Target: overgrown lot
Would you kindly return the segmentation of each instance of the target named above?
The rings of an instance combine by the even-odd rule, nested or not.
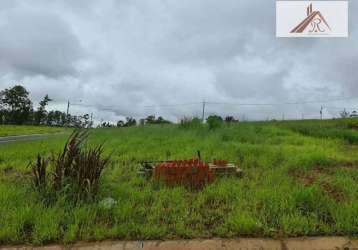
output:
[[[30,243],[71,242],[79,240],[126,239],[151,239],[207,237],[267,236],[340,235],[358,236],[358,120],[335,120],[329,121],[267,122],[263,123],[239,123],[210,129],[205,126],[179,126],[173,125],[124,128],[96,129],[91,131],[89,143],[95,145],[104,141],[105,155],[112,154],[112,164],[105,170],[97,199],[93,202],[71,203],[64,196],[49,204],[32,188],[29,163],[34,162],[38,153],[46,154],[57,153],[62,149],[66,138],[58,137],[40,141],[0,145],[0,244]],[[193,191],[181,187],[167,188],[137,175],[140,160],[188,159],[195,156],[199,149],[204,160],[223,159],[238,163],[245,173],[241,179],[233,178],[216,179],[215,183],[201,190]]]

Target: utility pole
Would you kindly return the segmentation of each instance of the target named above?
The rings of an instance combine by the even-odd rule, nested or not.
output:
[[[69,111],[70,103],[68,99],[67,106],[67,110],[66,115],[68,116],[69,115]]]
[[[322,121],[323,117],[323,106],[321,106],[320,113],[320,118]]]
[[[93,124],[93,113],[91,113],[90,118],[90,128],[92,128]]]
[[[69,123],[69,115],[70,101],[68,100],[67,104],[66,119],[67,123],[66,121],[68,127]]]
[[[202,120],[203,124],[205,120],[205,104],[206,104],[205,100],[203,100],[202,107]]]

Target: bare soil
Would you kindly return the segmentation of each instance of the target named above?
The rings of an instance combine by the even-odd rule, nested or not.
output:
[[[292,172],[289,174],[296,180],[301,183],[305,186],[311,186],[317,184],[322,188],[327,195],[333,199],[338,202],[343,202],[345,199],[345,195],[343,191],[338,187],[331,184],[332,176],[339,167],[325,168],[318,166],[313,169],[309,171],[304,173]],[[346,166],[341,166],[340,169],[346,169],[348,170],[356,166],[352,166],[348,165]]]
[[[266,250],[319,250],[335,250],[339,249],[346,250],[358,250],[358,240],[355,240],[344,237],[318,237],[314,238],[294,238],[278,240],[274,239],[257,238],[235,239],[208,239],[202,240],[198,239],[194,240],[153,241],[108,241],[89,243],[78,243],[71,245],[54,245],[34,247],[32,246],[18,246],[0,247],[1,250],[63,250],[67,249],[76,250],[112,250],[116,249],[125,250],[179,250],[212,250],[216,249],[235,250],[259,250],[257,249]]]

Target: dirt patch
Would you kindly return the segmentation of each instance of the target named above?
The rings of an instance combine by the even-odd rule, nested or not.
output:
[[[334,174],[335,170],[335,168],[325,168],[318,166],[313,169],[305,173],[297,172],[291,172],[290,175],[296,180],[300,183],[307,187],[311,186],[315,184],[318,184],[326,194],[337,202],[343,202],[345,199],[345,195],[343,191],[339,188],[331,184],[332,174]]]
[[[30,177],[30,172],[26,171],[22,171],[18,170],[11,166],[9,166],[2,169],[0,169],[0,180],[4,180],[17,182],[21,182]]]
[[[345,199],[346,198],[344,192],[338,188],[333,186],[328,182],[324,181],[323,180],[320,184],[320,185],[327,194],[333,199],[337,202],[343,202]]]
[[[358,124],[353,124],[349,126],[349,128],[354,130],[358,130]]]
[[[37,247],[30,246],[4,247],[0,247],[1,250],[28,250],[32,249],[39,250],[93,250],[110,250],[114,249],[133,250],[200,250],[214,250],[218,249],[233,250],[245,249],[246,250],[255,250],[259,249],[266,250],[294,250],[298,249],[303,250],[320,249],[325,250],[348,249],[358,249],[358,240],[354,240],[344,237],[316,237],[314,238],[296,238],[277,240],[276,239],[260,238],[232,239],[205,239],[183,240],[161,241],[108,241],[89,243],[79,243],[72,245],[65,246],[61,245],[56,245]]]

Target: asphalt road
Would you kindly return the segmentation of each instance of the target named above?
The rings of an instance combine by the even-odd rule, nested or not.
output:
[[[0,145],[5,144],[16,142],[26,141],[30,141],[43,140],[45,139],[63,135],[65,134],[61,132],[62,133],[44,134],[40,134],[24,135],[12,136],[0,137]]]

